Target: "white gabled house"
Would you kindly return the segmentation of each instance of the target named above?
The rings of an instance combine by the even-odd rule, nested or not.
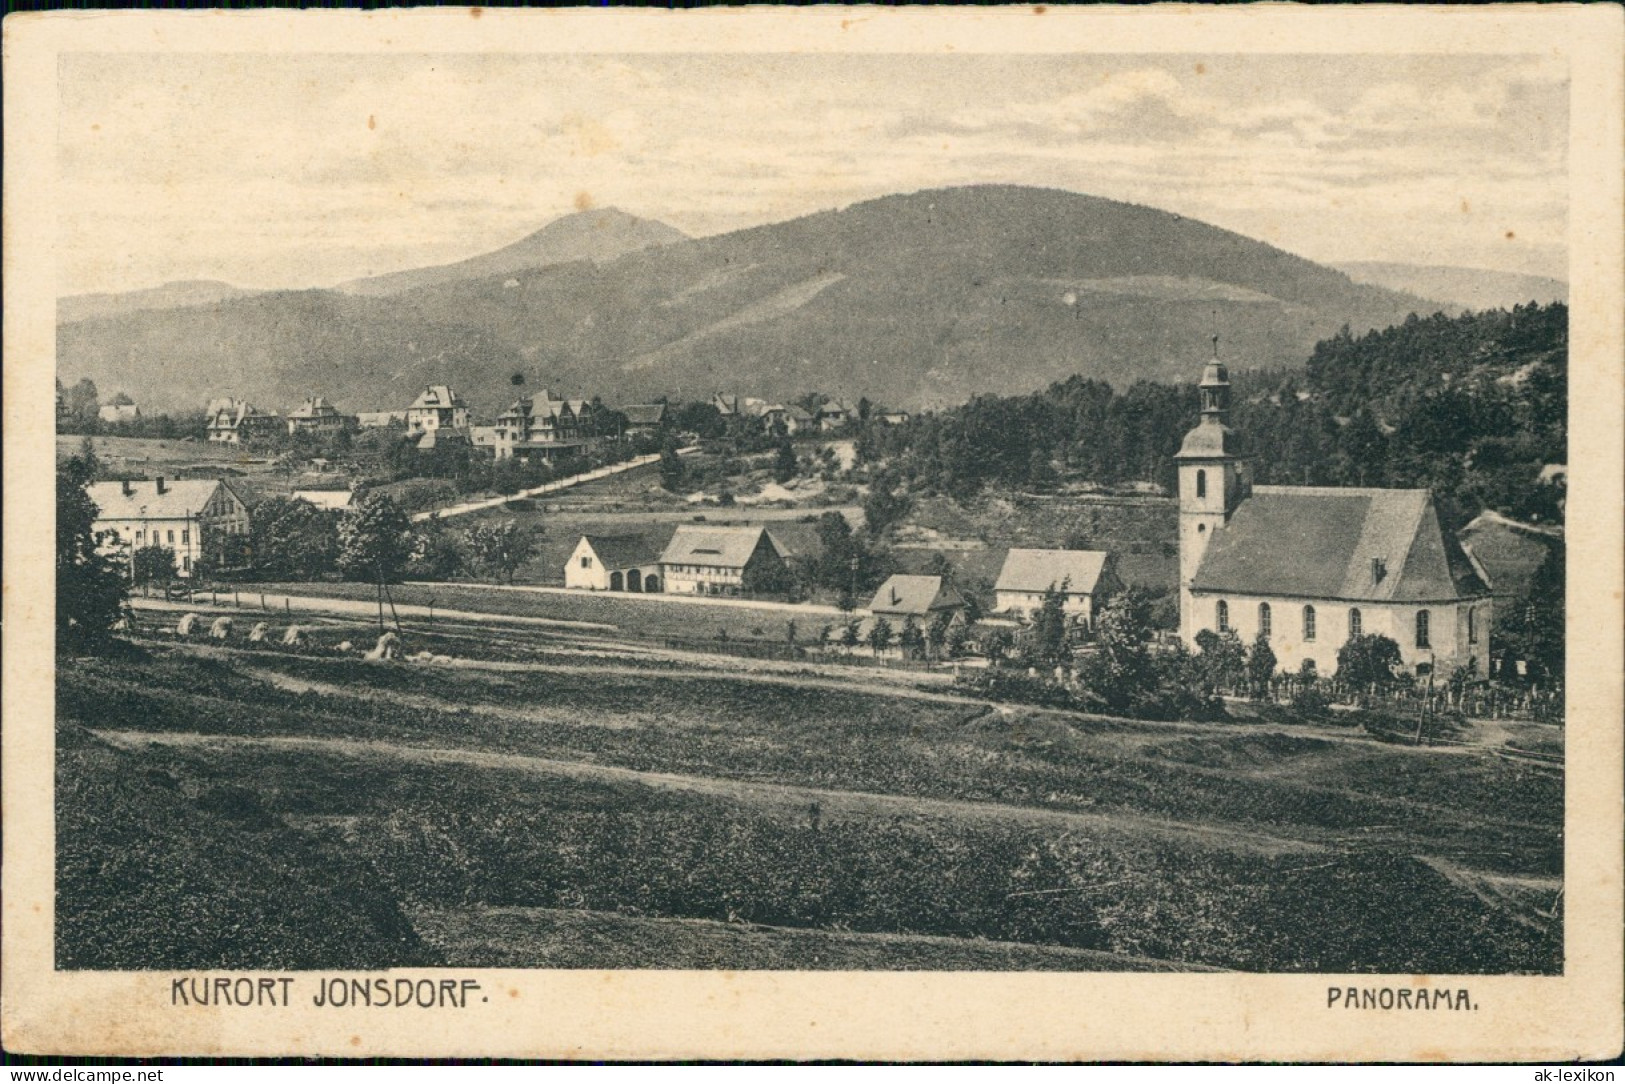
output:
[[[671,540],[661,554],[659,562],[665,593],[736,596],[746,593],[752,583],[780,578],[787,571],[786,560],[788,552],[767,529],[757,526],[712,527],[686,524],[677,527]]]
[[[995,611],[1030,617],[1042,607],[1045,594],[1052,589],[1061,592],[1063,611],[1087,624],[1093,621],[1096,596],[1119,587],[1111,555],[1103,551],[1016,548],[1009,550],[995,585]]]
[[[658,593],[662,591],[660,562],[662,547],[659,542],[642,535],[609,536],[601,535],[583,535],[567,560],[564,569],[565,587],[601,591],[624,591],[634,593]]]
[[[156,544],[174,550],[178,575],[189,577],[203,552],[203,532],[215,530],[227,535],[246,535],[250,529],[249,508],[241,495],[226,482],[218,479],[169,481],[161,477],[151,481],[116,481],[92,483],[86,491],[99,510],[92,529],[103,537],[104,548],[128,562],[136,551]]]

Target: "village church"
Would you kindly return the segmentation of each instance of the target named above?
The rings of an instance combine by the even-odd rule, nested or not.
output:
[[[1294,672],[1309,658],[1322,676],[1335,672],[1339,649],[1353,636],[1378,633],[1397,642],[1405,668],[1414,674],[1444,677],[1469,664],[1482,676],[1488,674],[1492,604],[1488,573],[1445,529],[1430,490],[1252,485],[1250,464],[1227,421],[1231,390],[1225,365],[1219,361],[1216,353],[1199,382],[1201,421],[1186,435],[1177,458],[1179,506],[1180,637],[1192,649],[1201,630],[1234,631],[1249,645],[1261,632],[1268,640],[1282,670]]]

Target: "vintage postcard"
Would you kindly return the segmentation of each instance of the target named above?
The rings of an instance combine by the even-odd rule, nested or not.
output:
[[[1477,8],[1201,7],[695,11],[63,12],[5,20],[4,1045],[43,1054],[1129,1060],[1569,1060],[1622,1050],[1622,26],[1618,5]]]

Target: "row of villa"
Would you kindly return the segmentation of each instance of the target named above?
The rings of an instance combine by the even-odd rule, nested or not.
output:
[[[229,396],[211,401],[206,408],[208,438],[211,442],[240,444],[300,433],[321,435],[340,431],[397,428],[418,439],[420,449],[432,449],[443,439],[463,440],[499,458],[552,460],[576,455],[600,440],[658,432],[668,423],[669,409],[665,402],[633,404],[611,409],[592,399],[555,397],[547,390],[518,398],[489,425],[474,424],[467,404],[450,385],[427,385],[406,409],[344,413],[322,396],[311,397],[284,415]],[[798,407],[717,392],[709,400],[724,419],[748,419],[769,430],[790,433],[838,431],[860,420],[860,410],[840,399],[828,400],[814,413]],[[867,415],[888,425],[908,421],[907,411],[872,408]]]

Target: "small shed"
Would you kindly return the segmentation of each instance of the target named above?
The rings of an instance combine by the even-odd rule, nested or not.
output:
[[[869,605],[870,614],[901,620],[913,617],[919,625],[927,623],[941,613],[956,614],[965,608],[965,600],[959,591],[939,576],[898,574],[892,576],[882,584]]]

